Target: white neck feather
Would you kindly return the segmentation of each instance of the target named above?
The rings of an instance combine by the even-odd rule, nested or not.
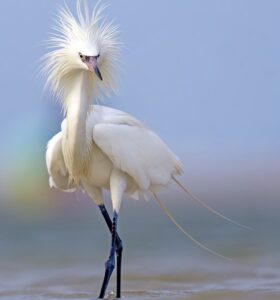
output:
[[[87,130],[86,122],[91,100],[96,100],[110,95],[110,92],[116,92],[117,88],[115,73],[120,60],[119,54],[120,48],[120,43],[118,37],[118,27],[112,22],[107,22],[104,18],[102,13],[105,7],[101,5],[97,4],[91,13],[86,5],[82,8],[78,0],[77,13],[78,18],[74,18],[72,13],[66,8],[60,10],[59,17],[54,32],[49,41],[49,45],[51,49],[44,57],[42,68],[47,77],[47,82],[54,94],[62,100],[63,108],[66,114],[66,127],[63,131],[63,136],[62,147],[66,166],[70,174],[70,179],[79,180],[80,176],[85,174],[88,163],[90,147],[92,140],[91,135]],[[95,55],[99,52],[100,56],[98,63],[103,80],[101,82],[94,73],[90,73],[82,62],[79,56],[79,52]]]
[[[91,80],[86,71],[78,71],[68,78],[67,87],[67,94],[64,95],[64,102],[66,113],[66,131],[63,137],[63,152],[66,166],[70,174],[71,179],[79,181],[80,176],[84,174],[88,160],[91,140],[87,134],[86,123],[92,97]]]

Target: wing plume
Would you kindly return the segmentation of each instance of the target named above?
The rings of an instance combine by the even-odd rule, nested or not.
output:
[[[229,222],[242,228],[249,230],[253,230],[252,228],[242,224],[229,218],[217,211],[201,200],[192,194],[178,179],[173,176],[172,178],[175,183],[194,201],[198,203],[212,213]]]
[[[197,240],[180,225],[174,218],[170,212],[155,193],[152,193],[154,197],[158,203],[160,207],[166,215],[179,230],[188,238],[194,243],[204,250],[218,257],[222,258],[226,260],[231,260],[231,259],[218,253],[211,249],[206,246]]]

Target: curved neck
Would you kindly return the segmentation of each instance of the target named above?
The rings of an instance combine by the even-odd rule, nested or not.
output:
[[[63,148],[65,163],[72,179],[79,178],[84,172],[85,167],[89,154],[90,139],[87,136],[86,123],[92,95],[90,83],[88,76],[85,72],[78,72],[72,76],[67,83],[67,93],[64,99],[66,114],[66,134],[63,135]]]

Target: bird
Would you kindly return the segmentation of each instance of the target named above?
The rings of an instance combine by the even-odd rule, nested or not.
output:
[[[117,91],[117,83],[116,74],[121,60],[119,34],[119,28],[115,23],[104,18],[105,5],[97,4],[90,10],[87,0],[78,0],[76,6],[76,17],[66,5],[60,8],[48,45],[49,50],[43,57],[42,71],[46,77],[46,83],[53,95],[61,104],[65,117],[61,124],[61,130],[51,138],[47,145],[46,156],[46,162],[50,187],[71,193],[82,189],[93,201],[98,206],[111,234],[111,242],[109,252],[109,257],[105,264],[105,272],[98,299],[104,299],[109,282],[116,265],[116,297],[121,299],[121,274],[123,245],[117,228],[122,200],[125,194],[131,198],[148,197],[152,195],[169,218],[184,234],[201,247],[214,254],[220,255],[195,239],[183,228],[176,221],[159,198],[158,191],[173,181],[189,195],[192,199],[220,217],[238,225],[242,225],[224,216],[196,197],[176,178],[183,173],[183,167],[181,161],[169,148],[160,137],[136,118],[122,111],[98,104],[93,104]],[[111,197],[113,214],[112,220],[104,203],[103,190],[109,190]]]

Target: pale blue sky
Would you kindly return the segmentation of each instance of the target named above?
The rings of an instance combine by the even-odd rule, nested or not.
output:
[[[280,61],[279,57],[280,51],[279,33],[280,25],[280,1],[234,0],[230,1],[206,0],[202,1],[164,0],[119,0],[107,1],[111,5],[106,13],[120,25],[123,50],[124,71],[121,77],[119,94],[108,100],[107,104],[124,110],[136,116],[157,132],[183,160],[187,165],[197,170],[201,168],[200,163],[209,163],[209,173],[218,168],[217,164],[228,164],[241,169],[263,162],[264,167],[274,169],[279,166],[280,136]],[[1,165],[10,166],[26,155],[43,155],[46,142],[60,126],[60,108],[56,103],[52,102],[48,93],[43,93],[43,80],[37,76],[38,59],[45,51],[42,42],[47,39],[57,8],[63,1],[54,0],[42,1],[13,1],[0,1],[0,48],[1,116],[0,120],[1,154]],[[72,9],[75,5],[75,1],[66,1]]]

